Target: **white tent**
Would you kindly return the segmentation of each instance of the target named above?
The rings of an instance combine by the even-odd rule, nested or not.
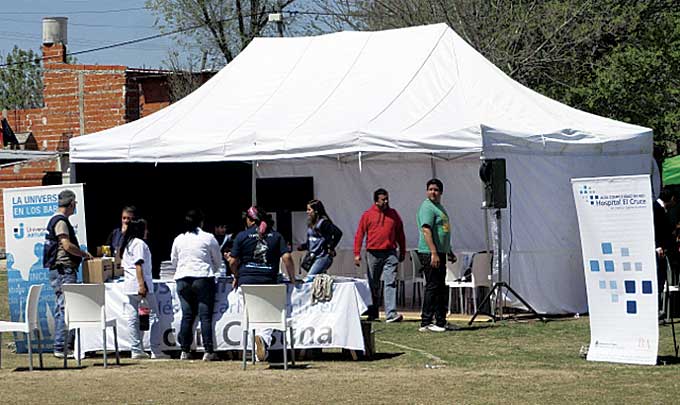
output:
[[[372,191],[379,186],[389,189],[392,205],[401,212],[407,227],[407,244],[416,245],[415,210],[424,197],[425,180],[435,175],[445,180],[444,202],[453,218],[455,249],[479,250],[486,247],[480,186],[477,174],[479,156],[487,149],[493,156],[515,155],[508,163],[508,174],[515,189],[512,204],[524,187],[537,199],[526,200],[526,217],[513,210],[513,251],[510,256],[514,288],[542,313],[584,312],[586,306],[575,213],[572,199],[544,192],[539,186],[553,185],[553,174],[568,178],[552,187],[568,191],[570,173],[581,175],[651,173],[652,130],[581,112],[545,97],[511,80],[444,24],[376,32],[344,32],[312,37],[255,39],[232,63],[192,94],[165,109],[137,121],[71,141],[71,159],[73,163],[255,161],[257,177],[314,176],[314,195],[323,200],[336,223],[346,232],[341,245],[349,248],[360,213],[372,203]],[[570,230],[568,247],[542,236],[544,232],[556,232],[539,222],[549,217],[558,221],[549,225]],[[578,157],[579,166],[566,165],[554,173],[550,156],[534,166],[522,163],[536,160],[533,155],[560,156]],[[567,249],[569,260],[549,258],[556,249]],[[535,241],[524,254],[518,252],[525,237]],[[518,232],[519,223],[533,224],[528,235]],[[626,156],[610,166],[611,156]],[[524,255],[531,258],[515,264],[514,259]]]

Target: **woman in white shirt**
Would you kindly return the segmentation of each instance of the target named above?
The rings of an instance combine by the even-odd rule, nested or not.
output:
[[[124,278],[123,289],[128,299],[128,304],[125,308],[126,316],[130,332],[132,359],[146,359],[150,356],[143,350],[143,331],[140,331],[138,314],[140,303],[145,297],[151,310],[149,314],[151,358],[169,358],[160,351],[161,336],[160,325],[158,321],[158,306],[153,292],[152,273],[152,262],[151,253],[148,246],[143,239],[146,231],[146,220],[138,219],[130,222],[125,233],[119,250],[121,257],[121,265],[124,271]]]
[[[191,210],[186,214],[184,222],[184,232],[176,237],[173,243],[171,257],[172,262],[176,269],[174,278],[177,285],[177,292],[181,303],[182,317],[178,340],[182,350],[180,359],[185,360],[190,359],[190,352],[193,339],[193,325],[197,315],[201,322],[202,341],[205,351],[203,361],[211,361],[216,359],[213,349],[213,339],[212,316],[214,304],[215,286],[214,276],[219,270],[222,261],[218,243],[213,235],[202,230],[203,222],[203,216],[201,212],[196,210]]]

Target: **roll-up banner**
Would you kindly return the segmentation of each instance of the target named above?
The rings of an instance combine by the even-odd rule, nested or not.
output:
[[[67,188],[75,193],[77,204],[75,212],[69,219],[74,228],[82,249],[86,247],[86,235],[83,190],[83,184],[65,184],[63,185],[3,189],[3,197],[8,286],[8,298],[11,321],[24,321],[26,301],[29,287],[34,284],[43,284],[38,311],[43,339],[43,350],[51,350],[53,341],[54,327],[54,310],[55,296],[49,281],[49,270],[44,268],[42,262],[47,223],[58,209],[58,194]],[[25,335],[21,333],[14,333],[18,352],[23,353],[27,351]],[[79,269],[77,280],[81,280],[81,270]]]
[[[590,320],[591,339],[587,359],[591,361],[601,361],[652,365],[656,364],[658,348],[658,298],[652,205],[653,199],[649,175],[571,179],[579,225]]]

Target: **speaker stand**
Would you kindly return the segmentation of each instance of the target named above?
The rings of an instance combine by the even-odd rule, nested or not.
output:
[[[501,211],[498,207],[495,211],[495,217],[497,228],[496,241],[497,243],[494,251],[498,266],[498,281],[494,283],[492,287],[478,307],[477,311],[473,315],[468,324],[469,327],[474,321],[478,315],[482,314],[482,309],[487,302],[490,302],[492,296],[495,292],[497,299],[502,296],[503,288],[511,293],[536,317],[545,323],[545,318],[538,314],[532,306],[506,282],[502,278],[502,248]],[[491,316],[494,322],[498,320],[503,320],[503,305],[490,305],[491,309],[489,316]]]

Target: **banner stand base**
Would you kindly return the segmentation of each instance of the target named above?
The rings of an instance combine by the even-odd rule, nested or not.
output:
[[[547,322],[545,318],[536,312],[534,308],[527,302],[515,291],[511,288],[509,284],[503,281],[495,282],[492,288],[484,298],[477,310],[468,322],[468,326],[470,326],[478,315],[482,314],[481,310],[487,302],[491,301],[492,294],[496,293],[501,294],[501,289],[504,288],[515,296],[535,316],[543,322]],[[491,314],[487,314],[495,321],[493,322],[503,320],[502,309],[500,311],[500,316],[496,314],[496,310],[494,309]],[[677,347],[676,349],[676,356],[677,354]]]

